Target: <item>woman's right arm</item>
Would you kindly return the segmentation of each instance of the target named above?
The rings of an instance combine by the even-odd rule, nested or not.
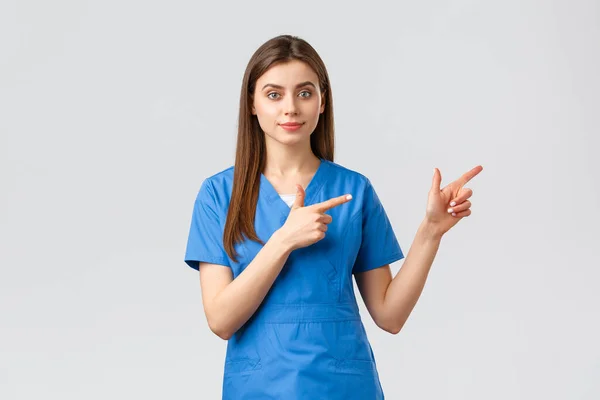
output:
[[[210,329],[222,339],[227,340],[250,318],[260,305],[281,270],[291,251],[290,247],[284,244],[280,231],[276,231],[243,271],[234,279],[230,268],[215,264],[201,262],[199,266],[201,290],[204,309]]]
[[[324,214],[327,210],[350,201],[352,197],[345,195],[306,207],[304,206],[305,190],[299,184],[294,203],[283,226],[274,232],[262,248],[244,270],[234,279],[230,268],[215,264],[200,262],[199,266],[203,305],[210,329],[220,337],[227,341],[256,311],[276,279],[289,255],[295,249],[308,246],[324,238],[328,223],[332,222],[331,216]]]

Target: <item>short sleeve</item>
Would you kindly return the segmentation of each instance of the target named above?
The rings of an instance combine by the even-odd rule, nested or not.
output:
[[[223,231],[221,226],[217,204],[215,199],[214,190],[211,184],[208,180],[204,180],[198,193],[194,204],[184,261],[192,268],[199,270],[199,262],[205,262],[223,265],[231,267],[226,253],[224,249],[222,237]]]
[[[363,197],[362,212],[362,238],[361,243],[353,268],[352,273],[358,273],[363,272],[383,266],[404,258],[404,256],[385,210],[370,181],[367,179],[365,190]]]

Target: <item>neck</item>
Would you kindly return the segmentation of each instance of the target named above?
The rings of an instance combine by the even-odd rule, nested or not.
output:
[[[310,143],[302,146],[288,146],[278,143],[278,145],[269,145],[267,142],[267,155],[265,165],[264,173],[268,175],[283,176],[309,174],[315,171],[318,167],[320,163],[319,158],[314,155],[310,147]]]

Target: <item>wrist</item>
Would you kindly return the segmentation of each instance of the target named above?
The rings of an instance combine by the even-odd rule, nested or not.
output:
[[[289,255],[293,249],[291,245],[287,239],[284,233],[280,228],[274,232],[269,240],[271,242],[281,251],[285,254]]]
[[[419,227],[418,232],[421,236],[427,240],[434,241],[441,241],[442,238],[445,232],[440,229],[437,224],[431,222],[426,219],[421,222]]]

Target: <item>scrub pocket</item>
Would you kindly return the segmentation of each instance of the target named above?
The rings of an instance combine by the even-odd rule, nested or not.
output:
[[[236,359],[226,360],[224,370],[224,375],[234,374],[238,374],[247,373],[253,371],[262,369],[262,365],[259,358],[234,358]]]
[[[225,360],[224,373],[226,375],[249,374],[262,368],[261,358],[256,347],[256,340],[255,327],[250,327],[245,325],[228,341],[227,352]]]
[[[225,361],[223,380],[223,400],[234,400],[244,399],[251,391],[261,387],[261,378],[259,375],[262,369],[262,364],[260,358],[237,358],[237,357]]]
[[[359,374],[372,373],[376,372],[372,351],[363,326],[361,320],[352,320],[348,321],[338,321],[333,323],[336,337],[331,349],[331,355],[334,360],[330,365],[332,370],[339,373]]]

